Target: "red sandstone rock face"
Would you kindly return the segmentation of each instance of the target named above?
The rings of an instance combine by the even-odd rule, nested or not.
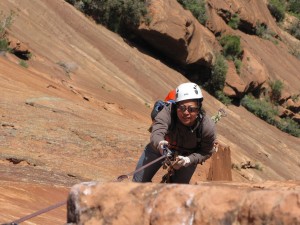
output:
[[[96,180],[102,182],[114,180],[119,175],[133,171],[138,158],[149,140],[148,128],[150,124],[151,105],[158,99],[162,99],[170,90],[186,80],[181,74],[169,68],[158,60],[140,52],[135,48],[127,45],[125,41],[117,35],[91,21],[64,1],[60,0],[17,0],[13,1],[0,1],[0,8],[7,14],[11,9],[18,12],[9,32],[22,43],[26,43],[33,55],[29,61],[27,70],[19,65],[20,59],[9,53],[0,56],[0,177],[2,185],[0,203],[5,214],[0,213],[0,223],[8,222],[62,200],[66,197],[66,189],[74,184],[84,181]],[[243,108],[232,105],[226,108],[227,114],[217,125],[218,139],[226,146],[230,146],[232,163],[237,164],[248,161],[260,163],[263,170],[250,169],[232,170],[233,181],[292,180],[300,180],[299,153],[299,139],[286,134],[260,120]],[[245,45],[258,57],[257,61],[263,61],[272,76],[286,75],[285,82],[291,90],[299,90],[299,70],[294,59],[288,54],[286,48],[281,45],[274,47],[273,42],[242,34]],[[61,208],[53,215],[47,215],[23,223],[49,225],[63,223],[65,219],[65,208]],[[205,109],[209,115],[214,115],[218,109],[225,106],[203,90]],[[193,184],[208,178],[203,171],[209,171],[209,160],[193,176]],[[155,182],[159,182],[164,170],[155,177]],[[52,186],[60,186],[52,191]]]
[[[233,0],[226,1],[220,0],[211,0],[207,1],[207,6],[208,20],[205,27],[198,22],[189,11],[184,10],[180,4],[175,0],[170,0],[162,1],[149,1],[149,8],[151,19],[150,24],[141,24],[136,33],[150,45],[158,50],[172,60],[185,66],[190,65],[205,65],[209,67],[213,66],[215,56],[216,52],[220,51],[220,47],[215,37],[211,32],[218,36],[229,34],[241,37],[241,44],[243,51],[241,71],[239,75],[235,72],[235,67],[229,62],[229,69],[226,80],[224,91],[228,96],[235,98],[241,98],[246,94],[253,92],[264,94],[266,89],[270,90],[269,81],[280,80],[289,82],[289,88],[285,87],[289,98],[298,94],[299,79],[299,60],[290,53],[300,43],[277,26],[267,7],[267,3],[263,1]],[[230,28],[227,24],[234,15],[238,15],[240,20],[240,24],[237,30]],[[257,36],[256,31],[260,25],[267,26],[268,38],[263,39]],[[201,78],[190,75],[193,80],[197,81]],[[201,76],[201,71],[198,72],[196,76]],[[297,115],[291,117],[296,121]]]
[[[182,65],[197,64],[212,64],[214,56],[214,47],[218,46],[218,45],[213,34],[199,23],[193,16],[190,11],[184,10],[180,4],[175,0],[157,0],[153,1],[150,1],[149,12],[150,10],[151,21],[149,25],[143,23],[138,29],[138,34],[150,44],[175,61],[181,63]]]
[[[230,0],[226,1],[220,0],[208,0],[207,3],[211,13],[213,14],[210,18],[212,19],[211,24],[210,28],[215,32],[213,33],[222,32],[226,30],[228,31],[232,29],[225,25],[235,13],[238,15],[241,21],[241,29],[249,33],[254,31],[257,25],[261,23],[266,25],[275,32],[279,32],[279,29],[276,24],[267,7],[266,2],[262,1],[242,0]],[[222,19],[225,23],[220,27],[220,19]],[[217,18],[218,22],[212,22]]]
[[[222,183],[202,183],[198,185],[182,185],[176,184],[168,185],[162,184],[112,183],[83,183],[72,187],[68,201],[68,225],[83,224],[91,224],[95,225],[104,223],[116,225],[121,224],[193,224],[197,225],[210,224],[239,224],[243,225],[252,224],[296,224],[300,223],[300,214],[299,199],[300,195],[299,182],[282,183],[271,182],[267,183],[260,183],[242,184],[234,183],[230,184]]]

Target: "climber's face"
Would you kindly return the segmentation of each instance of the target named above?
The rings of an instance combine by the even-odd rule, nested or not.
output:
[[[185,101],[178,102],[177,105],[177,115],[181,123],[186,126],[193,126],[195,123],[199,113],[199,108],[198,104],[196,100],[183,100]]]

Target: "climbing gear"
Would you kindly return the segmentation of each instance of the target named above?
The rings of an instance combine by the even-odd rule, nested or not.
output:
[[[163,140],[161,141],[160,141],[158,145],[158,149],[161,155],[165,155],[164,154],[166,150],[166,145],[167,147],[169,143],[167,142],[169,141]]]
[[[124,180],[124,179],[128,179],[131,176],[137,173],[153,164],[167,157],[167,155],[163,154],[165,155],[163,155],[158,158],[139,168],[138,169],[127,174],[122,175],[118,176],[116,180],[113,181],[117,182],[120,182]]]
[[[222,108],[220,108],[215,116],[212,116],[211,118],[216,124],[222,117],[226,117],[227,115],[226,111]]]
[[[155,102],[152,110],[150,115],[152,120],[154,120],[154,119],[158,113],[159,112],[160,112],[165,105],[165,104],[169,104],[168,103],[161,100],[159,100]]]
[[[202,92],[200,88],[197,84],[193,83],[184,83],[180,85],[176,88],[176,96],[175,101],[176,103],[182,101],[186,100],[190,100],[197,99],[201,101],[203,100],[203,97]]]
[[[160,183],[171,183],[171,177],[174,173],[176,169],[177,168],[175,168],[178,163],[179,159],[176,159],[176,157],[173,156],[173,158],[169,157],[171,158],[166,158],[164,162],[163,163],[163,169],[167,169],[167,173],[165,175],[164,174]],[[173,159],[175,158],[175,160]]]

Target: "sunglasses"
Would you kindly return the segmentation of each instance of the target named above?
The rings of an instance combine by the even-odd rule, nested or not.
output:
[[[181,112],[185,112],[186,110],[190,113],[194,112],[198,112],[199,111],[199,107],[188,106],[188,107],[185,105],[179,105],[178,108]]]

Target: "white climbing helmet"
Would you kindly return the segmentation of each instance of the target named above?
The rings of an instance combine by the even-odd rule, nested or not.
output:
[[[175,102],[179,102],[185,100],[199,99],[201,101],[203,100],[203,96],[200,88],[197,84],[189,82],[190,83],[184,83],[179,85],[176,89],[176,95]]]

